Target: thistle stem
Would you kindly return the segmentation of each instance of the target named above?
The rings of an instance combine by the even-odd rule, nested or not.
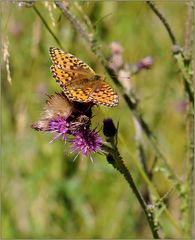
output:
[[[176,45],[177,43],[176,39],[170,26],[166,19],[160,11],[153,2],[152,2],[148,0],[146,0],[146,2],[148,5],[152,10],[159,18],[163,24],[167,31],[171,40],[173,45]]]
[[[63,48],[63,47],[59,40],[55,35],[49,26],[44,18],[40,12],[36,7],[37,6],[33,5],[33,8],[36,13],[39,17],[49,32],[53,37],[58,45],[61,47],[59,48]]]
[[[124,177],[125,178],[136,197],[138,201],[146,216],[148,222],[154,239],[160,239],[160,237],[158,233],[158,227],[154,220],[154,215],[152,209],[150,209],[144,200],[135,183],[131,174],[125,165],[118,151],[117,147],[113,144],[112,143],[112,148],[109,147],[104,145],[103,147],[105,151],[109,152],[112,156],[114,160],[113,164],[112,162],[113,167],[117,169]]]

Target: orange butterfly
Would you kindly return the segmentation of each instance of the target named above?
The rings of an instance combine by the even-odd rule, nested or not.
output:
[[[65,94],[68,98],[70,100],[84,103],[88,102],[92,102],[95,104],[99,104],[104,105],[109,107],[113,107],[118,105],[118,96],[117,94],[108,83],[105,82],[104,77],[96,74],[89,66],[79,59],[69,53],[66,53],[60,49],[51,47],[49,51],[53,63],[51,67],[51,71],[53,74],[53,76],[62,88]]]

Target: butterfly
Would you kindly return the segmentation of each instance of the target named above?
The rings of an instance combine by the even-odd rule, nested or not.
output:
[[[105,77],[102,76],[95,73],[89,66],[79,59],[71,54],[63,51],[57,48],[51,47],[49,50],[50,55],[53,63],[50,69],[53,74],[53,76],[60,85],[68,99],[72,101],[75,101],[83,103],[87,103],[91,102],[95,104],[108,106],[109,107],[113,107],[118,105],[118,95],[109,84],[105,82]]]

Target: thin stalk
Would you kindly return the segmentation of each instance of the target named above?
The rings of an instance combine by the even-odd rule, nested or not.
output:
[[[177,43],[176,39],[170,26],[166,19],[156,6],[154,3],[148,0],[146,2],[148,5],[152,10],[159,18],[163,24],[167,31],[169,35],[170,39],[171,40],[173,45],[176,45]]]
[[[109,147],[104,145],[103,149],[111,154],[115,162],[114,164],[111,164],[118,169],[118,170],[124,177],[128,183],[131,189],[135,195],[139,203],[145,214],[154,239],[160,239],[160,237],[158,233],[158,227],[155,222],[154,219],[154,215],[153,213],[147,205],[144,200],[135,183],[131,174],[125,165],[121,158],[117,148],[112,143],[112,148]]]
[[[193,17],[194,11],[194,1],[192,0],[190,2],[189,0],[188,7],[188,13],[186,21],[186,28],[185,35],[184,52],[184,56],[186,60],[191,59],[192,55],[192,51],[193,35],[194,21]]]
[[[186,159],[187,166],[186,171],[186,178],[185,185],[186,193],[183,200],[181,209],[182,215],[182,223],[184,231],[189,238],[193,236],[193,212],[193,201],[194,187],[193,189],[194,183],[194,127],[194,99],[190,97],[188,85],[185,78],[184,80],[184,85],[186,93],[186,100],[188,104],[187,112],[186,117],[186,138],[187,140]],[[186,20],[185,38],[184,51],[184,63],[187,63],[182,67],[187,70],[191,64],[192,66],[192,51],[193,47],[192,44],[194,23],[193,14],[194,2],[189,0],[188,7],[188,14]],[[189,78],[189,86],[193,87],[192,86],[192,75],[190,80]]]
[[[153,196],[157,199],[159,199],[161,198],[156,188],[149,178],[148,177],[144,171],[138,160],[136,159],[130,154],[130,159],[126,161],[128,162],[133,161],[143,179],[149,187],[150,191],[151,191]],[[181,228],[172,216],[168,209],[166,207],[164,211],[167,218],[170,222],[175,228],[180,236],[182,236]],[[121,140],[122,145],[126,147],[128,149],[127,143],[124,140],[119,131],[118,135],[120,142]]]
[[[148,0],[146,0],[146,2],[151,9],[157,16],[164,26],[167,31],[168,34],[173,45],[173,53],[184,80],[185,89],[187,93],[192,104],[194,104],[194,93],[191,81],[190,82],[191,76],[190,70],[191,72],[192,70],[191,69],[187,69],[187,68],[185,65],[185,61],[184,56],[180,48],[177,44],[176,38],[168,22],[161,12],[156,6],[154,3]],[[188,40],[186,40],[186,45],[185,49],[187,50],[188,46]],[[193,8],[193,4],[191,4],[191,8]],[[189,30],[185,30],[188,32],[186,33],[187,35]],[[176,50],[174,50],[174,47],[176,47]],[[190,20],[191,22],[191,17],[188,21]],[[191,11],[190,14],[192,14]],[[189,27],[188,24],[187,27]]]
[[[145,153],[143,141],[142,127],[141,129],[140,125],[134,117],[133,121],[134,119],[133,123],[134,121],[135,136],[136,144],[138,152],[138,156],[140,160],[140,162],[144,170],[144,171],[149,179],[151,180],[152,178],[152,173],[149,169],[147,165],[146,155]],[[150,195],[148,189],[147,190],[149,195]]]
[[[60,48],[64,48],[63,47],[59,40],[55,35],[49,26],[44,18],[40,12],[36,7],[37,6],[33,5],[33,8],[36,13],[40,18],[43,23],[49,32],[53,37],[56,42],[59,46]]]
[[[186,166],[187,164],[186,171],[186,178],[184,184],[184,188],[186,192],[182,200],[181,204],[182,220],[183,230],[189,238],[190,237],[191,237],[193,233],[191,232],[193,227],[193,215],[194,213],[193,208],[194,180],[194,117],[193,108],[189,107],[190,109],[186,117],[186,136],[187,140],[186,161]]]

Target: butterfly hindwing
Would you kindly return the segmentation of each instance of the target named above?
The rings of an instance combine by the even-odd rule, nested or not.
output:
[[[73,101],[84,102],[90,102],[89,98],[91,91],[92,93],[93,88],[90,83],[90,80],[86,79],[78,79],[73,82],[75,83],[71,83],[64,88],[64,91],[66,95],[69,99]]]
[[[60,85],[64,86],[70,82],[75,78],[77,77],[75,73],[70,71],[63,70],[56,65],[53,64],[50,69],[53,74],[53,76],[56,80],[56,81],[60,83]]]
[[[113,107],[118,105],[118,96],[111,86],[104,81],[98,81],[96,85],[94,86],[93,90],[90,95],[90,98],[93,103],[98,104],[104,105],[109,107]]]
[[[116,93],[109,84],[108,85],[105,81],[99,80],[97,81],[84,79],[82,80],[78,80],[73,83],[75,84],[70,84],[64,91],[68,98],[74,101],[85,102],[92,102],[96,104],[99,104],[112,107],[112,106],[116,106],[118,103],[118,97]]]

